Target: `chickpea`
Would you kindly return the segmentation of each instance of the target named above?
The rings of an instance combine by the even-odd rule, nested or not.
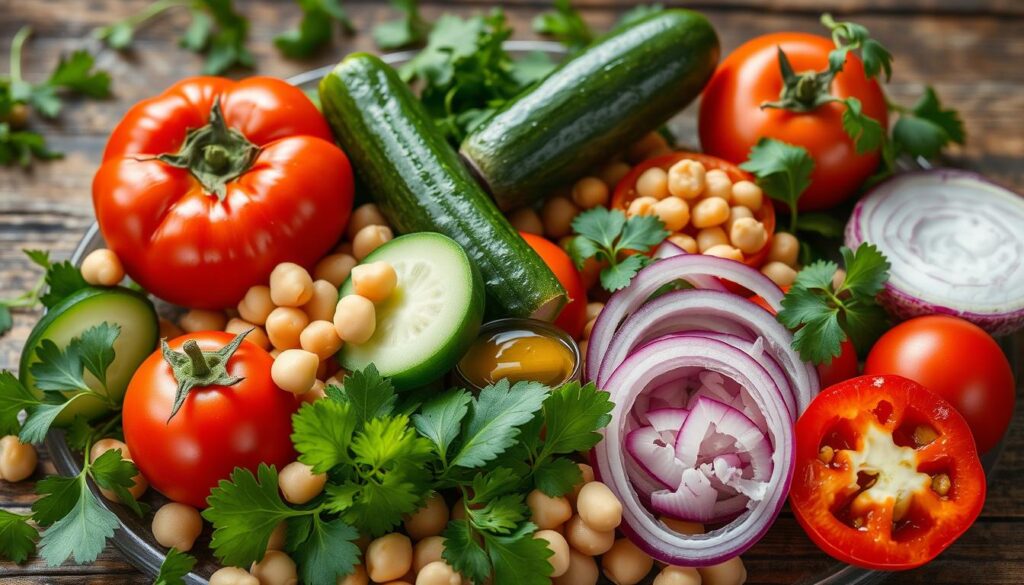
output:
[[[120,451],[120,455],[123,460],[132,461],[128,447],[121,441],[110,438],[106,438],[98,440],[94,443],[90,450],[90,460],[94,461],[109,450],[116,450]],[[138,473],[133,478],[134,484],[128,488],[128,492],[137,500],[148,488],[148,482],[142,474]],[[107,500],[115,502],[120,502],[120,498],[112,491],[104,488],[100,488],[100,492]]]
[[[591,320],[596,319],[605,306],[604,303],[598,302],[588,302],[586,310],[586,317],[588,321]]]
[[[325,387],[326,387],[325,383],[319,380],[316,380],[310,390],[299,395],[298,398],[304,403],[312,403],[326,397]]]
[[[704,251],[703,254],[742,262],[744,258],[742,252],[738,249],[730,245],[724,244],[712,246],[712,247]]]
[[[728,174],[724,171],[720,169],[712,169],[706,171],[705,178],[705,185],[703,193],[705,197],[715,197],[723,199],[728,202],[731,202],[733,184]]]
[[[357,295],[348,295],[338,301],[333,319],[335,329],[342,341],[357,344],[365,343],[372,337],[375,330],[375,308],[372,302],[364,297]]]
[[[762,223],[753,218],[739,218],[732,225],[730,232],[730,239],[733,245],[745,254],[752,254],[757,252],[762,249],[767,242],[768,236],[766,229]]]
[[[176,324],[172,321],[163,317],[158,318],[159,334],[160,339],[172,339],[184,334],[184,331]]]
[[[443,536],[437,535],[435,536],[429,536],[416,543],[413,553],[413,571],[417,572],[421,571],[423,567],[432,562],[442,560],[442,556],[445,548],[444,543],[445,540]]]
[[[243,569],[236,567],[222,567],[212,574],[209,581],[209,585],[260,585],[259,579]]]
[[[628,147],[627,153],[627,159],[636,163],[651,157],[651,153],[665,148],[668,146],[665,138],[659,132],[655,131],[649,133]]]
[[[833,276],[831,283],[834,289],[838,290],[843,284],[845,280],[846,276],[846,271],[840,268],[836,270]]]
[[[541,216],[544,227],[544,233],[550,238],[556,239],[572,234],[572,221],[580,211],[572,201],[565,197],[552,197],[545,202],[541,211]]]
[[[310,351],[299,349],[289,349],[281,352],[274,360],[271,370],[271,377],[275,384],[283,390],[297,395],[302,394],[310,390],[316,380],[316,372],[319,362],[318,355]]]
[[[361,261],[367,256],[379,247],[393,239],[393,233],[390,227],[370,225],[363,228],[357,233],[352,242],[353,254],[357,260]]]
[[[273,550],[266,552],[262,560],[253,564],[250,569],[251,575],[257,578],[260,585],[297,585],[298,580],[296,563],[288,555],[280,551]]]
[[[275,309],[270,293],[270,287],[263,285],[257,285],[252,287],[248,290],[237,308],[240,317],[252,323],[264,326],[269,315]]]
[[[697,202],[691,211],[691,220],[695,228],[701,229],[715,226],[719,226],[728,220],[730,213],[730,209],[729,204],[724,200],[716,197],[714,198],[706,198]]]
[[[444,499],[439,493],[434,493],[418,511],[405,519],[404,528],[411,538],[417,541],[427,537],[441,534],[447,523],[450,512]]]
[[[270,341],[275,348],[282,350],[300,347],[300,337],[301,333],[309,323],[309,317],[300,309],[293,307],[278,307],[272,311],[266,320],[266,332]]]
[[[109,249],[98,249],[88,254],[83,260],[81,267],[81,274],[86,282],[93,285],[108,286],[115,286],[126,276],[123,266],[117,255]]]
[[[327,478],[325,473],[313,473],[311,466],[298,461],[294,461],[284,467],[279,474],[279,487],[285,500],[294,504],[302,504],[307,503],[323,491]]]
[[[638,195],[642,197],[650,197],[658,200],[663,199],[670,194],[668,173],[660,167],[651,167],[640,174],[636,182],[635,189]]]
[[[313,322],[305,327],[300,335],[300,345],[303,350],[314,354],[321,360],[325,360],[335,354],[342,347],[342,342],[331,321],[323,320]]]
[[[615,530],[605,531],[597,531],[590,527],[578,515],[572,517],[564,527],[565,537],[568,543],[577,551],[593,556],[603,554],[611,548],[615,539]]]
[[[373,203],[368,203],[355,208],[352,212],[347,228],[346,232],[349,239],[353,240],[358,233],[366,226],[389,226],[389,223],[377,205]]]
[[[179,321],[180,327],[186,332],[190,333],[202,331],[223,331],[227,323],[227,316],[221,311],[197,309],[191,309],[182,316]]]
[[[231,318],[225,326],[225,331],[234,335],[248,332],[245,337],[245,340],[254,344],[268,351],[271,347],[270,341],[262,327],[253,324],[241,318]]]
[[[686,234],[680,233],[669,236],[668,240],[683,250],[687,253],[692,254],[698,253],[698,242],[692,237]]]
[[[306,303],[312,296],[312,278],[303,266],[290,262],[284,262],[277,265],[270,274],[270,287],[271,299],[276,306],[298,307]]]
[[[332,321],[334,312],[338,299],[338,292],[337,287],[327,280],[321,279],[313,282],[313,294],[311,298],[301,309],[307,314],[310,321]]]
[[[355,566],[352,573],[343,577],[338,577],[336,580],[336,585],[368,585],[369,579],[364,566],[360,564]]]
[[[539,214],[532,207],[522,207],[510,212],[507,217],[512,226],[518,231],[538,235],[543,235],[544,227]]]
[[[696,240],[698,250],[702,253],[711,248],[718,245],[729,245],[729,240],[727,234],[720,226],[702,229],[697,233]]]
[[[32,475],[37,465],[38,457],[36,450],[31,444],[21,443],[18,437],[14,435],[8,435],[0,439],[0,480],[5,480],[11,482],[19,482]]]
[[[597,318],[589,319],[586,324],[582,333],[582,340],[589,340],[593,329],[596,323]]]
[[[569,547],[564,537],[559,533],[553,530],[538,530],[533,537],[547,541],[547,546],[552,553],[548,560],[552,567],[551,577],[557,577],[562,575],[569,569]]]
[[[702,534],[705,533],[705,529],[703,525],[699,523],[689,522],[663,516],[659,518],[667,527],[676,532],[681,534],[688,535]]]
[[[364,560],[368,575],[372,581],[379,583],[399,579],[409,571],[412,565],[412,544],[408,537],[399,533],[391,533],[371,541],[367,549]]]
[[[744,180],[733,184],[731,192],[734,204],[745,206],[755,212],[761,209],[763,202],[763,193],[761,188],[753,182]]]
[[[706,171],[703,164],[695,160],[684,159],[674,164],[669,170],[667,176],[667,189],[673,195],[687,200],[697,198],[704,191],[706,183]]]
[[[202,531],[203,523],[199,512],[195,508],[181,503],[171,502],[159,508],[154,515],[152,523],[152,530],[155,540],[161,545],[168,548],[173,547],[183,552],[189,551]]]
[[[610,196],[610,191],[608,185],[599,178],[591,176],[580,178],[574,185],[571,192],[571,197],[574,203],[582,209],[589,209],[600,206],[606,206]]]
[[[564,574],[552,580],[553,585],[596,585],[599,577],[599,572],[596,561],[592,556],[570,549],[568,569]]]
[[[629,540],[625,538],[619,538],[613,545],[602,557],[602,565],[605,575],[617,585],[634,585],[642,580],[653,567],[653,559],[641,550]]]
[[[652,585],[702,585],[702,580],[700,573],[695,568],[687,567],[665,566],[655,578]]]
[[[622,515],[622,504],[604,483],[596,481],[587,482],[581,489],[577,501],[577,511],[579,515],[588,526],[598,531],[611,531],[621,523]]]
[[[267,550],[284,550],[286,544],[287,524],[285,521],[281,521],[276,525],[269,538],[267,546]]]
[[[779,262],[792,268],[796,268],[800,248],[798,239],[792,234],[787,232],[777,232],[772,236],[766,262]]]
[[[792,285],[798,273],[793,268],[781,262],[773,261],[765,264],[761,269],[761,273],[768,277],[777,285],[781,287]]]
[[[461,585],[462,581],[462,577],[450,566],[444,560],[438,560],[430,563],[423,567],[416,577],[415,585]]]
[[[531,520],[540,529],[552,529],[569,520],[572,515],[572,509],[568,500],[564,497],[549,497],[539,490],[535,489],[528,494],[526,501],[531,511]]]
[[[658,200],[652,197],[644,197],[642,196],[632,200],[627,208],[626,215],[629,217],[651,215],[655,214],[654,207]]]
[[[351,276],[355,293],[377,303],[384,301],[391,295],[397,285],[397,274],[393,266],[389,262],[379,261],[353,267]]]
[[[336,253],[324,257],[315,265],[313,275],[318,281],[322,280],[328,282],[337,289],[349,278],[351,270],[358,264],[356,258],[349,254],[345,253]]]
[[[599,171],[598,175],[601,180],[605,182],[609,189],[614,189],[621,180],[630,172],[632,167],[628,164],[621,161],[615,161],[607,164]]]
[[[744,218],[754,218],[753,213],[748,208],[741,206],[734,206],[730,208],[730,214],[725,226],[726,231],[730,231],[737,220]]]
[[[745,567],[740,557],[733,557],[733,558],[713,566],[697,568],[705,585],[741,585],[746,582],[747,574]]]
[[[666,229],[673,232],[682,230],[689,223],[690,217],[690,212],[689,205],[683,200],[675,196],[671,196],[661,200],[654,205],[654,212],[665,225]]]

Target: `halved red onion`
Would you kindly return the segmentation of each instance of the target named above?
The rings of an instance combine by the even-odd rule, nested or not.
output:
[[[646,416],[652,427],[659,432],[664,431],[678,432],[685,422],[688,412],[686,409],[678,408],[661,408],[646,411]]]
[[[771,444],[762,431],[748,418],[739,411],[715,400],[702,397],[696,400],[676,438],[675,456],[685,468],[697,468],[698,464],[722,455],[731,454],[747,456],[753,473],[753,479],[763,481],[770,477],[773,468]]]
[[[680,484],[684,468],[681,462],[677,460],[674,447],[674,437],[666,437],[653,427],[649,426],[630,431],[626,439],[626,449],[643,470],[666,488],[673,489]]]

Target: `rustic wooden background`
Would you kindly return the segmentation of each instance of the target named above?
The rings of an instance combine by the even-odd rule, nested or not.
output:
[[[721,0],[686,3],[707,13],[719,31],[726,52],[752,36],[779,30],[820,31],[816,18],[824,8],[864,23],[895,55],[895,77],[888,90],[895,99],[911,100],[925,82],[934,85],[946,103],[960,110],[968,128],[969,144],[953,153],[950,163],[979,171],[1024,192],[1024,0]],[[113,74],[115,98],[100,102],[70,102],[57,123],[32,121],[45,134],[51,146],[66,153],[65,159],[35,166],[29,171],[0,168],[0,296],[7,296],[31,286],[39,276],[19,251],[23,248],[44,248],[66,258],[93,219],[89,186],[110,129],[130,105],[181,78],[200,72],[200,59],[176,46],[187,17],[177,12],[142,29],[130,53],[100,52],[97,64]],[[1024,408],[1018,406],[1006,446],[990,484],[984,515],[955,545],[928,566],[889,578],[890,584],[1024,584]],[[90,30],[134,13],[149,4],[148,0],[0,0],[0,63],[7,63],[10,39],[23,24],[31,24],[36,32],[27,47],[24,69],[27,79],[43,79],[61,54],[87,45]],[[368,32],[374,23],[395,16],[386,2],[344,0],[361,35],[336,41],[333,47],[314,59],[299,62],[283,59],[271,45],[272,36],[295,23],[300,12],[290,0],[235,0],[252,22],[250,45],[261,74],[286,76],[335,61],[351,50],[373,48]],[[785,546],[762,546],[746,557],[752,583],[792,583],[795,577],[830,564],[811,544],[789,516],[783,516],[774,528],[787,536]],[[22,566],[0,563],[0,583],[148,583],[110,546],[94,565],[49,568],[37,560]],[[14,329],[0,340],[0,367],[16,369],[19,350],[38,315],[16,314]],[[607,26],[634,2],[623,0],[576,0],[589,23],[598,28]],[[528,22],[550,3],[531,0],[502,2],[520,38],[534,38]],[[24,512],[33,500],[31,481],[15,485],[0,481],[0,506]],[[431,19],[443,11],[466,13],[489,8],[493,3],[464,0],[449,2],[423,2],[425,15]],[[53,471],[44,461],[36,476]]]

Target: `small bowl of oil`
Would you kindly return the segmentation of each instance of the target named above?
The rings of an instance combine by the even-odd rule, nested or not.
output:
[[[478,390],[504,379],[513,384],[520,381],[534,381],[553,387],[580,378],[582,362],[579,347],[568,333],[547,322],[532,319],[506,318],[487,323],[482,326],[476,339],[457,365],[454,372],[456,381],[473,390]]]

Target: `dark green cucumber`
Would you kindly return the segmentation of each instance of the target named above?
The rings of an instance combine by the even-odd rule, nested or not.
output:
[[[460,152],[504,211],[525,204],[576,178],[641,136],[659,127],[698,96],[714,72],[719,56],[719,43],[715,31],[705,17],[689,10],[673,9],[651,15],[603,39],[560,66],[537,85],[512,100],[474,130],[462,143]]]
[[[567,295],[550,269],[519,235],[463,165],[458,155],[436,128],[411,91],[392,68],[373,55],[357,53],[345,58],[320,84],[321,103],[337,139],[384,214],[396,229],[403,233],[430,231],[445,234],[462,246],[483,277],[486,295],[487,316],[513,316],[553,320],[565,303]]]

